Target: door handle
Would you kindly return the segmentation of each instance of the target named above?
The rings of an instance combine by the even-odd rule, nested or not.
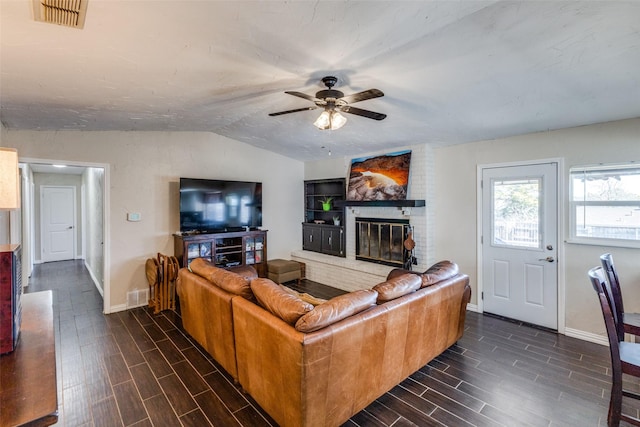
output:
[[[538,261],[545,261],[551,263],[555,261],[554,257],[550,256],[549,257],[543,258],[542,259],[538,259]]]
[[[73,229],[73,226],[69,226],[68,229]]]

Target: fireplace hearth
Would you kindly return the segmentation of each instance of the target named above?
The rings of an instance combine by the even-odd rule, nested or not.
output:
[[[355,218],[356,248],[356,259],[369,262],[410,269],[412,262],[412,252],[406,249],[404,243],[408,236],[410,231],[410,224],[408,220],[402,219],[360,218]]]

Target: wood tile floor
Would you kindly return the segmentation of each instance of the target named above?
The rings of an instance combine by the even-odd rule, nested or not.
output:
[[[226,374],[182,332],[180,314],[167,311],[155,316],[143,308],[107,315],[101,314],[102,301],[82,263],[76,260],[38,265],[29,281],[28,292],[52,289],[54,294],[60,416],[58,426],[263,426],[276,425],[250,398],[233,385]],[[581,426],[605,426],[610,383],[608,348],[492,317],[468,312],[464,337],[455,345],[348,421],[344,426]],[[640,405],[626,404],[623,411],[637,415]],[[304,282],[303,292],[313,290],[314,283]]]

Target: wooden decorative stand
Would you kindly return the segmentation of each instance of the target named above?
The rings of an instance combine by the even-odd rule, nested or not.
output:
[[[169,256],[158,253],[156,258],[147,259],[145,267],[149,286],[149,307],[154,309],[154,314],[158,314],[161,310],[175,310],[175,295],[176,293],[175,286],[179,268],[179,264],[177,258],[173,256]]]

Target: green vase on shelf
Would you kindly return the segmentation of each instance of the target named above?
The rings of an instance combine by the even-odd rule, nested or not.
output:
[[[324,211],[328,211],[331,210],[331,203],[333,199],[333,197],[329,197],[318,201],[322,204],[322,208]]]

